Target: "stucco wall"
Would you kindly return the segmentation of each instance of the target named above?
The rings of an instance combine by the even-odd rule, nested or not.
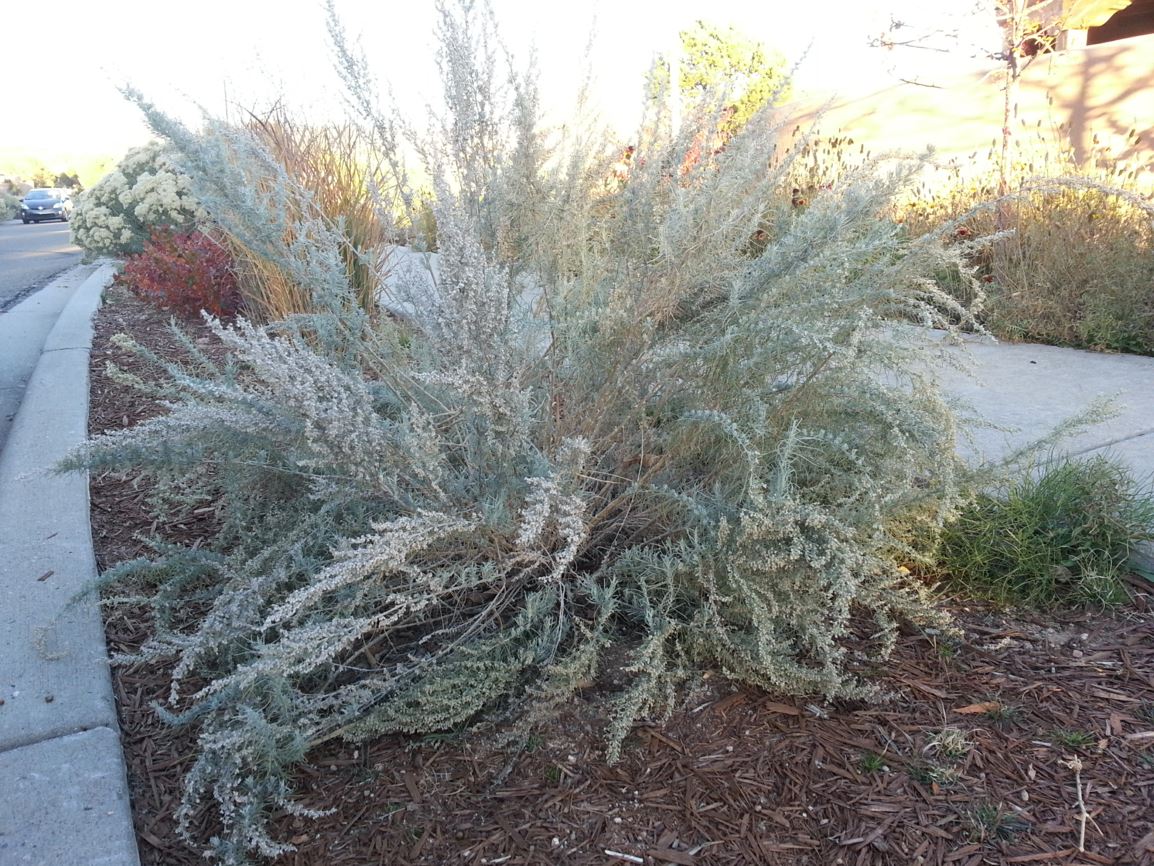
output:
[[[1138,162],[1154,162],[1154,36],[1143,36],[1036,57],[1022,75],[1014,129],[1024,146],[1058,127],[1080,161],[1099,148]],[[988,71],[971,73],[943,83],[941,89],[903,83],[853,99],[836,100],[821,113],[818,96],[792,106],[793,112],[804,129],[814,125],[821,135],[847,135],[876,153],[896,150],[919,151],[932,144],[942,156],[964,163],[984,163],[1000,145],[1003,113],[1003,70],[993,65]],[[1140,137],[1135,145],[1131,130]]]

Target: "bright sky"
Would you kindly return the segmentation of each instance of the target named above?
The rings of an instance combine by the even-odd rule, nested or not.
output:
[[[117,93],[117,85],[128,81],[166,109],[195,123],[197,103],[220,115],[228,99],[239,105],[262,104],[281,92],[294,104],[321,114],[335,111],[340,102],[338,82],[331,69],[321,0],[203,0],[181,4],[144,0],[56,0],[48,5],[10,0],[0,18],[7,44],[0,122],[0,173],[16,155],[34,156],[55,170],[79,154],[116,154],[151,137],[134,109]],[[627,129],[639,104],[641,80],[655,53],[672,49],[680,31],[704,15],[710,23],[733,26],[795,60],[810,46],[796,79],[801,88],[848,91],[884,85],[887,54],[867,47],[868,37],[884,31],[892,14],[915,25],[976,26],[972,11],[942,0],[828,0],[812,3],[787,3],[770,0],[594,0],[590,2],[492,0],[507,45],[521,58],[536,44],[546,103],[569,104],[576,90],[583,50],[594,27],[595,92],[607,120]],[[380,80],[390,81],[406,109],[416,111],[438,94],[433,55],[433,0],[336,0],[349,34],[359,35]]]

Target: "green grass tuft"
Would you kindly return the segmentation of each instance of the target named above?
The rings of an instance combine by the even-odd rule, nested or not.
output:
[[[1007,727],[1017,723],[1022,720],[1023,714],[1021,708],[999,702],[989,708],[984,714],[985,718],[993,722],[1000,727]]]
[[[917,783],[924,785],[936,784],[943,787],[956,784],[962,776],[957,768],[945,767],[931,763],[910,765],[907,772],[910,778]]]
[[[962,586],[979,595],[1004,604],[1021,604],[1046,608],[1062,604],[1116,604],[1126,597],[1119,578],[1136,543],[1154,538],[1154,500],[1119,461],[1100,456],[1062,462],[1045,471],[1010,484],[1000,491],[978,495],[945,530],[939,553],[939,566]]]
[[[1094,733],[1080,730],[1065,728],[1058,728],[1053,733],[1053,737],[1056,742],[1069,749],[1082,750],[1089,748],[1097,743],[1098,737]]]
[[[966,819],[971,831],[971,837],[977,841],[1011,841],[1019,834],[1028,828],[1028,823],[1011,812],[1004,809],[1000,804],[982,803],[967,812]]]
[[[968,754],[972,745],[966,732],[958,728],[946,727],[934,735],[927,744],[926,751],[938,754],[949,760],[954,761],[960,760]]]
[[[883,772],[887,769],[887,765],[883,756],[874,752],[863,752],[859,758],[859,768],[863,773],[868,774]]]

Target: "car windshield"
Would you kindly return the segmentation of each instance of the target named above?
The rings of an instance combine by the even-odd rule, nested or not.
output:
[[[42,189],[35,189],[26,194],[25,200],[48,199],[56,198],[55,194],[52,190]]]

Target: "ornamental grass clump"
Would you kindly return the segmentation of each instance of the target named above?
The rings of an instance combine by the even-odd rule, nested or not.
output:
[[[923,184],[898,212],[911,231],[928,231],[945,222],[981,236],[1001,228],[1012,230],[971,257],[987,294],[980,321],[998,338],[1154,356],[1154,207],[1150,199],[1154,166],[1120,158],[1101,147],[1078,160],[1062,142],[1068,140],[1068,129],[1023,135],[1021,160],[1008,168],[1013,187],[1009,197],[998,199],[998,172],[992,169],[975,177],[966,176],[958,165],[945,166],[932,184]],[[968,289],[947,277],[941,285],[964,300]],[[1125,142],[1130,150],[1138,146],[1138,137],[1132,130]]]
[[[607,757],[615,760],[634,721],[668,714],[683,683],[707,669],[772,691],[834,698],[875,693],[845,669],[849,652],[889,652],[899,618],[939,619],[890,558],[901,542],[890,528],[939,525],[956,502],[955,420],[930,379],[920,325],[960,319],[965,313],[927,276],[959,258],[932,236],[912,239],[880,215],[917,170],[906,163],[858,173],[798,210],[779,194],[787,169],[769,169],[777,127],[764,112],[707,157],[697,143],[714,138],[722,107],[704,108],[676,130],[658,103],[638,133],[631,170],[621,177],[609,170],[620,147],[574,130],[551,137],[539,128],[533,79],[515,74],[499,86],[492,22],[466,5],[440,4],[439,37],[446,110],[415,143],[434,186],[438,257],[391,279],[381,301],[398,314],[366,320],[320,223],[286,237],[265,207],[291,179],[262,160],[259,142],[219,125],[207,139],[192,135],[145,103],[152,125],[172,139],[213,217],[301,278],[323,302],[320,313],[271,324],[211,325],[232,355],[222,367],[203,357],[186,368],[166,361],[168,414],[90,442],[66,467],[141,471],[154,479],[156,506],[169,512],[215,506],[222,520],[219,536],[194,550],[158,543],[156,557],[124,563],[102,576],[109,602],[140,600],[152,609],[154,634],[133,659],[174,664],[165,717],[200,733],[179,816],[183,828],[209,799],[223,828],[209,849],[227,864],[290,850],[266,829],[273,812],[311,813],[293,798],[292,767],[320,743],[505,722],[522,731],[600,675],[608,657],[621,660],[627,685],[605,702]],[[355,103],[385,149],[398,126],[377,110],[363,71],[334,18],[331,33]],[[237,163],[219,155],[246,149],[277,183],[239,189],[228,180]]]
[[[279,163],[298,191],[282,201],[298,218],[304,213],[322,217],[336,228],[341,256],[358,303],[367,312],[374,312],[383,272],[379,266],[391,238],[393,194],[389,180],[366,132],[352,123],[315,126],[297,119],[280,103],[265,113],[251,113],[246,125],[268,154]],[[263,321],[274,321],[298,313],[312,313],[314,306],[310,287],[296,284],[291,273],[287,273],[266,256],[248,249],[239,237],[232,240],[243,266],[241,273],[242,288],[251,314]],[[284,242],[287,247],[294,240],[289,226]]]
[[[956,582],[972,592],[1005,604],[1020,604],[1045,608],[1065,604],[1112,604],[1126,598],[1121,578],[1137,545],[1154,540],[1154,491],[1139,482],[1120,460],[1095,455],[1039,467],[1032,474],[980,495],[966,505],[942,535],[939,565]]]

